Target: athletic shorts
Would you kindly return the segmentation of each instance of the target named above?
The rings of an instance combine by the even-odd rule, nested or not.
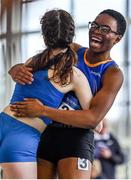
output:
[[[17,120],[10,116],[2,112],[1,114],[0,112],[0,163],[19,162],[36,162],[37,160],[36,156],[37,154],[37,150],[40,139],[41,133],[36,129],[22,122]]]
[[[38,151],[38,158],[40,158],[51,162],[55,164],[57,164],[59,160],[64,159],[62,158],[76,157],[88,159],[91,163],[93,161],[94,141],[94,134],[92,130],[88,129],[77,128],[67,127],[55,127],[51,125],[49,125],[43,133],[41,137],[41,140],[39,144]]]

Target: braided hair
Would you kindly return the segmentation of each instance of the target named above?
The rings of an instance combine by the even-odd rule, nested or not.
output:
[[[74,33],[75,29],[74,22],[70,14],[64,10],[59,9],[61,10],[52,10],[45,13],[40,22],[41,24],[42,35],[46,46],[47,48],[42,52],[32,58],[36,61],[32,61],[32,64],[34,71],[46,68],[50,68],[53,67],[54,72],[52,77],[50,78],[54,80],[54,81],[59,79],[59,82],[63,85],[69,83],[69,78],[71,82],[71,79],[73,71],[72,70],[72,66],[76,64],[77,62],[77,58],[76,54],[70,47],[70,43],[72,43],[74,37]],[[50,58],[50,57],[52,50],[57,48],[63,49],[67,49],[66,50],[56,55],[52,58]]]

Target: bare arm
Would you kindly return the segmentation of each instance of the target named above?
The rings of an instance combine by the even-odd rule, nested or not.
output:
[[[74,70],[72,82],[73,84],[73,89],[72,89],[75,93],[77,97],[78,98],[81,105],[82,109],[89,109],[89,107],[91,100],[93,96],[91,90],[88,80],[84,74],[83,73],[83,72],[78,69],[79,68],[73,67]]]
[[[85,75],[77,68],[75,68],[74,73],[75,71],[73,79],[74,89],[73,89],[76,95],[79,100],[80,103],[83,110],[85,110],[89,109],[89,107],[91,100],[93,96],[91,91],[89,83]],[[94,130],[98,133],[102,130],[103,124],[102,120],[96,127]]]
[[[90,128],[94,129],[105,116],[111,107],[120,88],[123,82],[123,75],[120,69],[115,68],[111,68],[109,69],[108,69],[104,76],[103,82],[103,86],[101,89],[91,101],[90,107],[89,110],[85,110],[67,111],[54,109],[46,106],[43,107],[43,112],[41,108],[42,115],[46,116],[58,122],[59,122],[72,125],[75,126],[85,128]]]
[[[30,116],[30,109],[33,105],[33,108],[37,110],[35,112],[31,111],[32,116],[34,117],[42,116],[46,116],[58,122],[59,122],[77,127],[94,129],[105,116],[111,107],[120,88],[122,84],[123,80],[123,75],[120,69],[114,68],[112,68],[108,69],[104,76],[103,82],[103,86],[100,91],[96,94],[96,96],[92,98],[91,103],[89,109],[84,110],[68,111],[55,109],[44,106],[38,101],[33,99],[31,100],[30,98],[30,104],[25,103],[25,105],[23,101],[22,105],[26,110],[28,107],[28,112],[25,116]],[[18,107],[19,105],[20,104],[15,105]]]

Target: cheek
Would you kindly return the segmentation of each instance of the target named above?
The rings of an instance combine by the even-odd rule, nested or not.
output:
[[[106,43],[107,41],[111,46],[111,44],[114,45],[116,41],[116,39],[114,35],[107,35],[106,39]]]
[[[108,39],[105,39],[103,48],[107,50],[110,50],[114,45],[115,40],[114,42],[114,40],[109,38],[110,39],[106,38]]]
[[[112,42],[110,41],[108,41],[108,42],[104,44],[104,47],[107,49],[111,49],[113,46]]]

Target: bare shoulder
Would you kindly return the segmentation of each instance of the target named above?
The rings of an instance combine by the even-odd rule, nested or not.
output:
[[[124,76],[122,70],[118,67],[117,66],[113,66],[113,67],[108,68],[105,73],[104,77],[107,77],[112,78],[113,81],[113,78],[117,78],[119,79],[117,80],[122,80],[123,82]],[[119,77],[120,78],[118,78],[118,77]]]
[[[105,87],[105,86],[110,89],[110,88],[114,89],[112,88],[118,88],[118,90],[121,86],[124,80],[124,76],[122,70],[118,67],[114,66],[116,67],[111,67],[107,69],[103,77],[103,87]]]
[[[79,69],[77,67],[73,66],[73,81],[76,82],[82,80],[86,81],[85,80],[87,81],[87,79],[83,72]]]

